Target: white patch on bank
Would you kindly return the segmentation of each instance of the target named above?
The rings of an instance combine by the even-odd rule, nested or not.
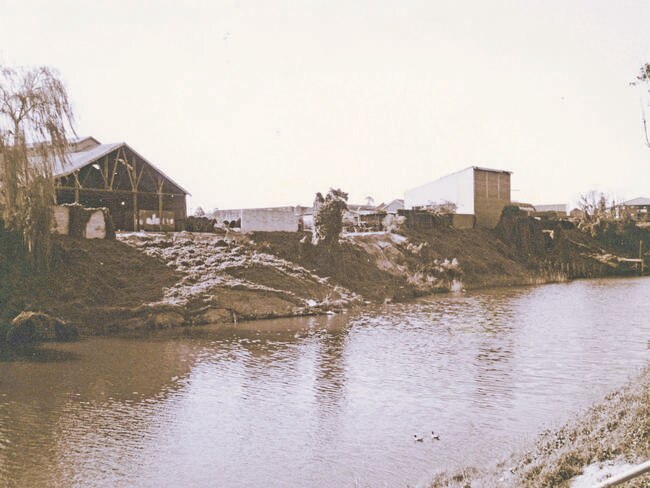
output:
[[[630,464],[617,464],[613,461],[608,461],[591,464],[585,467],[582,474],[574,478],[571,482],[571,488],[592,488],[604,482],[613,477],[624,473],[637,466],[636,465]]]

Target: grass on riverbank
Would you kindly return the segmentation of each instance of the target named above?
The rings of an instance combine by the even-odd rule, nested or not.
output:
[[[379,268],[374,258],[360,247],[344,241],[337,248],[328,248],[321,246],[313,246],[307,243],[311,241],[311,233],[281,232],[255,232],[250,236],[256,244],[258,250],[275,255],[298,264],[312,271],[320,276],[331,278],[334,282],[370,300],[377,302],[382,302],[387,298],[399,301],[415,297],[419,295],[417,288],[409,283],[406,276],[391,273]]]
[[[490,487],[522,487],[529,488],[570,486],[569,480],[582,473],[584,468],[590,464],[611,461],[618,463],[639,463],[650,459],[650,365],[623,387],[605,397],[604,401],[593,406],[575,421],[566,425],[557,431],[544,433],[533,448],[514,459],[502,462],[489,470],[479,470],[471,468],[456,472],[439,474],[432,482],[429,488]],[[627,483],[625,488],[650,486],[650,474]]]
[[[94,240],[78,239],[66,236],[54,236],[53,262],[50,270],[41,272],[32,270],[15,243],[6,238],[0,246],[0,327],[10,321],[23,310],[32,310],[45,312],[61,318],[80,327],[80,332],[92,332],[102,312],[117,307],[134,307],[163,298],[165,288],[175,283],[180,275],[158,259],[150,257],[123,243],[110,240]]]

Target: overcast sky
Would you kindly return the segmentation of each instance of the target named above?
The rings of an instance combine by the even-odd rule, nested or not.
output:
[[[643,63],[650,60],[650,1],[603,0],[419,1],[307,1],[246,0],[119,2],[0,0],[0,63],[16,65],[51,65],[59,70],[73,100],[79,135],[93,135],[103,142],[126,142],[192,192],[190,207],[218,208],[311,204],[315,192],[341,186],[358,203],[370,194],[378,203],[402,196],[405,190],[473,164],[513,171],[513,200],[537,203],[566,202],[591,189],[606,191],[619,199],[650,195],[650,150],[644,146],[641,124],[641,89],[629,86]]]

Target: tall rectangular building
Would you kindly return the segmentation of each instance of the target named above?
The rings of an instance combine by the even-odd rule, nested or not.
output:
[[[424,208],[435,208],[450,203],[454,205],[457,214],[467,214],[474,215],[477,227],[494,228],[499,221],[503,208],[511,203],[510,171],[472,166],[405,192],[405,208],[409,209]]]

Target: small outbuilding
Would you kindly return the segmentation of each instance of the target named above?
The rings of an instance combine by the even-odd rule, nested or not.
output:
[[[186,198],[189,193],[177,183],[124,142],[103,144],[93,137],[87,137],[71,142],[66,162],[56,161],[53,172],[55,178],[57,204],[78,203],[86,207],[105,207],[109,209],[115,229],[128,231],[141,230],[172,231],[184,230],[187,213]]]
[[[398,211],[404,209],[404,199],[395,199],[390,202],[385,204],[380,204],[377,208],[380,210],[384,211],[389,214],[397,215]]]
[[[614,207],[614,211],[617,218],[621,218],[624,216],[628,216],[637,221],[646,221],[650,220],[650,198],[644,197],[639,197],[634,199],[623,202]]]

